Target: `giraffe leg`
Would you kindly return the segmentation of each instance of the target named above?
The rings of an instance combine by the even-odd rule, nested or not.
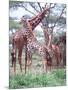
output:
[[[22,48],[18,49],[18,58],[20,67],[21,73],[22,71],[22,65],[21,61],[22,53]]]
[[[30,66],[31,64],[31,60],[30,51],[27,51],[27,65]]]
[[[25,73],[26,75],[26,71],[27,61],[27,56],[25,54]]]
[[[26,41],[25,50],[25,74],[26,72],[26,66],[29,72],[29,68],[31,63],[30,60],[31,62],[30,57],[30,51],[28,49],[27,43]]]
[[[12,62],[14,65],[14,72],[16,72],[16,48],[14,51],[13,61]]]
[[[30,55],[30,51],[27,51],[27,61],[28,71],[29,73],[31,65],[31,61],[30,58],[31,60]]]
[[[46,72],[47,74],[47,60],[43,60],[43,72],[45,73]]]
[[[49,69],[51,72],[52,66],[52,58],[50,57],[49,61],[50,59],[49,64]]]
[[[60,54],[58,54],[57,57],[57,63],[58,69],[60,66],[60,62],[61,62],[60,58]]]
[[[16,72],[16,55],[14,58],[14,72]]]
[[[46,66],[45,70],[47,74],[47,60],[45,60],[45,68]]]
[[[61,55],[60,50],[57,46],[55,53],[56,60],[57,66],[57,68],[59,68],[61,60]]]
[[[12,66],[13,68],[14,59],[12,55]]]
[[[15,53],[11,52],[12,62],[11,68],[12,66],[13,68],[14,58],[14,54]]]
[[[26,75],[26,71],[27,63],[27,41],[26,39],[25,50],[25,73]]]
[[[56,57],[57,69],[59,65],[59,60],[58,53],[56,53]]]
[[[52,61],[50,66],[49,67],[50,72],[52,69]]]
[[[26,75],[26,71],[27,61],[27,48],[25,46],[25,73]]]
[[[59,65],[58,59],[57,57],[57,69]]]
[[[56,51],[54,52],[56,63],[56,68],[58,68],[58,56]]]

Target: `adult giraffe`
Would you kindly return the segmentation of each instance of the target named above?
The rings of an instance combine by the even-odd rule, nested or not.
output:
[[[45,7],[42,12],[38,12],[40,13],[34,17],[30,18],[32,19],[26,20],[22,18],[21,19],[20,24],[23,23],[24,24],[23,27],[25,27],[16,32],[13,36],[12,43],[13,41],[12,45],[13,43],[12,47],[13,45],[12,56],[12,60],[13,58],[12,62],[12,66],[14,63],[14,73],[16,70],[16,58],[17,48],[18,50],[18,58],[20,66],[21,71],[22,71],[21,58],[22,54],[22,50],[25,44],[27,47],[27,37],[31,31],[32,34],[34,33],[32,32],[38,24],[42,21],[45,16],[45,15],[49,9],[50,8]],[[27,59],[27,57],[25,58]],[[29,33],[29,31],[30,31],[30,32]],[[34,36],[35,35],[33,35],[33,36]],[[26,56],[27,56],[27,55],[26,54]],[[26,60],[25,59],[25,61],[26,61]],[[29,60],[27,60],[27,61],[28,61]]]

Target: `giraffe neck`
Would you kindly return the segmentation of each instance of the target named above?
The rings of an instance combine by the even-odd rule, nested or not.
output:
[[[30,20],[27,21],[31,24],[32,27],[32,30],[40,23],[45,16],[45,15],[47,11],[47,9],[45,9],[36,16]]]
[[[38,50],[40,46],[36,38],[32,37],[31,37],[27,39],[29,48],[32,49]]]

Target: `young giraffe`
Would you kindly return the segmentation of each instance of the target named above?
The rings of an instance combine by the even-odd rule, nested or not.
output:
[[[48,30],[44,30],[44,35],[46,40],[47,38],[47,44],[46,42],[49,52],[53,53],[52,52],[53,50],[56,60],[57,66],[57,68],[60,63],[62,58],[61,55],[60,49],[58,45],[52,44],[52,35],[50,35],[48,34]]]
[[[52,61],[47,49],[47,47],[39,43],[37,40],[30,31],[28,32],[30,32],[28,36],[27,37],[27,49],[29,53],[31,49],[32,51],[33,49],[37,51],[39,55],[40,54],[41,55],[43,63],[44,73],[46,71],[47,73],[47,67],[48,65],[51,66]],[[29,57],[29,59],[30,59],[30,58]]]
[[[42,12],[39,12],[39,14],[34,17],[32,17],[32,19],[26,20],[25,19],[21,18],[20,25],[22,22],[24,25],[23,26],[24,26],[24,28],[14,34],[12,41],[13,43],[12,44],[13,44],[13,50],[12,50],[12,54],[11,55],[12,55],[12,58],[13,60],[12,60],[12,66],[14,61],[14,71],[16,71],[16,53],[17,53],[17,49],[18,49],[18,60],[19,60],[20,68],[22,72],[21,57],[22,56],[22,49],[23,49],[23,47],[24,47],[25,43],[27,43],[26,41],[27,41],[27,39],[26,36],[28,36],[28,30],[30,30],[30,32],[32,32],[33,35],[33,32],[32,32],[34,29],[42,20],[45,17],[46,12],[48,11],[48,8],[45,7],[44,10]],[[21,39],[21,40],[20,40]],[[26,45],[27,46],[27,45]],[[27,55],[26,55],[27,56]],[[26,58],[27,59],[27,58]],[[25,61],[26,61],[26,60]],[[28,60],[27,61],[28,61]]]

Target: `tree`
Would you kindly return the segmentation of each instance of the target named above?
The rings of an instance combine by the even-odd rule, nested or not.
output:
[[[67,29],[66,28],[66,5],[64,4],[58,4],[48,3],[44,3],[34,2],[36,3],[32,2],[28,2],[14,1],[10,1],[9,3],[9,7],[10,11],[13,10],[18,10],[19,6],[20,7],[24,10],[28,12],[27,15],[27,17],[30,16],[29,18],[31,18],[31,17],[36,15],[38,12],[42,11],[44,6],[46,6],[47,8],[47,6],[51,8],[49,9],[47,15],[45,15],[45,17],[42,21],[41,23],[43,23],[39,25],[42,26],[43,31],[47,29],[48,29],[50,34],[52,34],[53,37],[52,42],[53,43],[57,44],[59,41],[59,36],[61,35],[62,37],[63,33],[67,32],[63,30]],[[9,18],[10,22],[9,20],[10,26],[9,28],[18,28],[18,26],[19,26],[17,22],[13,21],[15,19],[11,20]],[[40,35],[40,33],[38,33],[38,38]],[[56,33],[53,31],[56,30]],[[32,9],[29,9],[30,8]]]

